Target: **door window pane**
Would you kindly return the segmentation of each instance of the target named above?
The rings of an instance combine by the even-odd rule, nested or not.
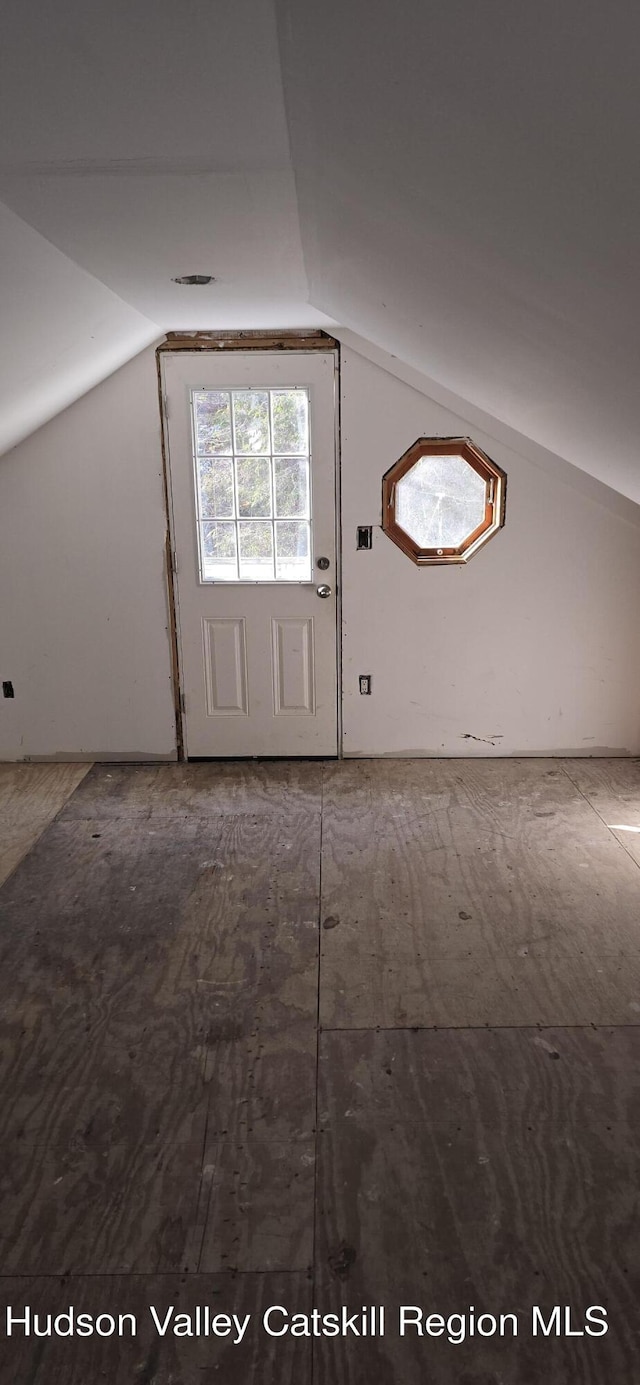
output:
[[[202,518],[213,518],[234,517],[233,461],[231,457],[210,458],[198,458],[198,477],[200,513]]]
[[[308,398],[306,392],[299,390],[271,391],[273,424],[273,452],[280,454],[307,454],[309,449],[308,442]]]
[[[238,515],[242,517],[258,516],[270,518],[272,513],[271,471],[270,458],[245,457],[237,459],[237,483]]]
[[[269,393],[261,391],[232,391],[235,449],[236,454],[257,454],[270,452],[269,401]]]
[[[277,581],[310,582],[312,577],[310,490],[309,400],[306,388],[285,389],[231,389],[226,391],[199,389],[192,392],[192,403],[201,581]]]
[[[202,522],[200,528],[204,580],[210,581],[221,580],[237,580],[236,533],[235,523]]]
[[[194,409],[196,440],[196,448],[198,455],[207,455],[232,452],[230,401],[229,392],[211,391],[194,391]]]
[[[254,581],[273,580],[274,574],[273,549],[273,529],[271,523],[240,521],[238,525],[240,579]]]
[[[307,522],[291,521],[280,521],[275,524],[276,538],[276,574],[282,580],[306,580],[304,575],[309,569],[309,526]]]
[[[280,517],[300,517],[309,518],[309,465],[307,457],[295,457],[293,458],[276,458],[274,462],[275,478],[275,493],[276,515]]]

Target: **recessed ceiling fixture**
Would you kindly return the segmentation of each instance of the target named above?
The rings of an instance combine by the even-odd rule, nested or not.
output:
[[[173,278],[172,282],[181,285],[191,285],[206,286],[216,281],[213,275],[194,274],[188,274]]]

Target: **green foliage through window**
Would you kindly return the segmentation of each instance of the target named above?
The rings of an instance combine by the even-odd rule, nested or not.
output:
[[[309,405],[307,389],[199,390],[192,392],[196,460],[202,580],[283,580],[306,581],[311,579]]]

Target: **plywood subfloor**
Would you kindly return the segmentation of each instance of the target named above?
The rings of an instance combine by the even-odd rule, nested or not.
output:
[[[352,761],[327,769],[324,792],[322,909],[332,924],[322,932],[321,1022],[329,1028],[543,1024],[614,1024],[640,1021],[639,867],[557,761],[467,761]]]
[[[321,1044],[317,1283],[316,1296],[335,1313],[344,1304],[386,1304],[389,1331],[383,1340],[331,1339],[315,1345],[316,1385],[368,1385],[369,1381],[422,1385],[451,1385],[455,1382],[551,1382],[555,1385],[599,1385],[608,1380],[633,1385],[639,1368],[640,1214],[637,1189],[640,1176],[640,1028],[543,1030],[525,1028],[496,1030],[398,1031],[325,1034]],[[399,1337],[399,1306],[416,1305],[427,1315],[515,1313],[518,1333],[453,1343],[443,1335]],[[533,1338],[532,1305],[550,1311],[557,1304],[572,1307],[572,1330],[585,1332],[585,1311],[591,1304],[608,1306],[612,1326],[605,1337]]]
[[[0,885],[7,878],[31,848],[44,830],[53,820],[90,769],[89,764],[11,764],[1,763],[0,768]]]
[[[0,1319],[4,1325],[7,1307],[12,1305],[15,1315],[23,1314],[26,1305],[46,1323],[46,1314],[68,1313],[71,1305],[76,1315],[89,1314],[94,1321],[102,1314],[133,1315],[137,1335],[130,1337],[130,1322],[123,1323],[123,1337],[94,1335],[81,1339],[16,1337],[2,1343],[0,1379],[10,1385],[210,1385],[309,1385],[311,1344],[307,1338],[270,1338],[261,1328],[263,1314],[271,1305],[288,1304],[292,1313],[310,1311],[312,1287],[309,1278],[303,1274],[211,1275],[207,1274],[65,1278],[0,1278]],[[234,1343],[238,1333],[235,1329],[226,1336],[195,1336],[175,1335],[170,1324],[164,1337],[158,1336],[149,1308],[153,1306],[162,1323],[173,1308],[172,1322],[180,1328],[179,1315],[190,1314],[195,1323],[197,1309],[209,1308],[211,1320],[216,1315],[251,1317],[241,1341]],[[109,1323],[103,1319],[102,1332],[108,1331]]]
[[[640,1371],[640,1335],[637,1190],[640,1119],[640,868],[622,828],[640,824],[640,774],[637,763],[479,760],[94,767],[0,889],[0,1231],[2,1301],[45,1311],[135,1312],[141,1326],[136,1341],[12,1339],[0,1355],[0,1385],[207,1381],[251,1385],[418,1385],[636,1384]],[[398,1340],[394,1312],[401,1301],[446,1314],[475,1308],[518,1315],[519,1338],[454,1346],[437,1338]],[[272,1302],[292,1312],[387,1305],[386,1339],[267,1337],[260,1316]],[[252,1314],[245,1342],[154,1334],[148,1303]],[[609,1307],[612,1326],[606,1337],[531,1341],[526,1328],[532,1304]]]
[[[636,760],[620,760],[578,759],[563,761],[563,767],[567,775],[586,800],[635,861],[640,862],[640,763]]]
[[[208,817],[59,819],[0,893],[0,1010],[4,1215],[0,1229],[0,1251],[5,1273],[147,1273],[185,1269],[306,1269],[312,1257],[311,1189],[314,1159],[317,980],[317,915],[320,815],[311,805],[299,821],[281,815]]]

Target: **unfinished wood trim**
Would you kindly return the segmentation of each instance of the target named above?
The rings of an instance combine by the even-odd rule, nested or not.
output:
[[[172,559],[169,486],[166,426],[160,347],[156,351],[156,363],[161,430],[162,483],[166,525],[165,540],[165,562],[169,623],[169,635],[172,684],[176,732],[177,761],[185,761],[183,718],[181,699],[180,673],[174,564]]]
[[[338,350],[339,342],[322,331],[314,329],[297,329],[292,331],[282,330],[266,331],[262,330],[169,332],[157,349],[158,353],[182,351],[237,351],[241,350],[306,351],[323,351]]]

